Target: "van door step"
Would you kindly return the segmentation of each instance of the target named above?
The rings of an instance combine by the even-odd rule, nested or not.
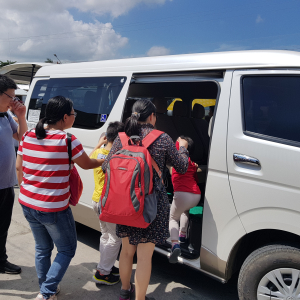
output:
[[[200,252],[196,250],[194,250],[192,246],[187,243],[182,243],[180,244],[181,252],[181,257],[188,259],[196,259],[200,256]],[[158,247],[169,252],[171,252],[171,243],[167,242],[165,242],[165,243],[161,245],[157,245],[157,247]]]

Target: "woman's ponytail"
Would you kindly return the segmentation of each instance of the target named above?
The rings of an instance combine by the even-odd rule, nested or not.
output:
[[[36,136],[38,140],[43,139],[46,137],[46,130],[45,132],[44,124],[46,123],[47,119],[45,116],[44,118],[40,119],[36,126],[35,130]]]
[[[138,120],[140,116],[140,114],[136,112],[135,112],[126,120],[124,129],[127,136],[131,137],[131,136],[135,135],[139,135],[139,131]]]

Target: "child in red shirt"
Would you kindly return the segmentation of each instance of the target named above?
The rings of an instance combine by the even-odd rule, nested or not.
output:
[[[172,251],[169,260],[170,263],[178,263],[178,257],[181,253],[180,245],[178,240],[185,241],[186,237],[186,232],[188,224],[189,213],[189,209],[195,206],[199,203],[201,195],[200,189],[197,183],[197,171],[198,165],[191,161],[189,157],[189,163],[187,172],[183,174],[178,173],[175,169],[172,169],[172,182],[174,191],[174,195],[170,213],[169,229],[172,242]],[[192,139],[188,137],[182,136],[180,137],[188,142],[188,149],[190,155],[193,152],[194,148],[194,143]],[[179,220],[180,222],[180,235],[179,232]],[[176,142],[176,146],[178,150],[178,142]]]

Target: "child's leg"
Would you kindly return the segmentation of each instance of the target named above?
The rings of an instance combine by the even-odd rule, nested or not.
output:
[[[189,210],[185,210],[187,211],[183,212],[180,218],[180,236],[185,237],[186,235],[187,230],[189,222]]]
[[[171,207],[170,214],[169,229],[172,242],[173,243],[178,242],[179,238],[179,222],[181,214],[183,213],[185,209],[184,202],[184,194],[186,193],[180,192],[175,192],[174,194],[173,201]]]
[[[121,243],[121,239],[117,237],[116,232],[116,224],[108,223],[109,222],[104,222],[100,220],[100,225],[102,234],[100,240],[100,261],[97,267],[97,268],[100,272],[102,275],[106,275],[110,274],[112,267],[113,267],[118,255],[120,248]]]
[[[185,205],[186,209],[182,214],[180,218],[180,233],[186,235],[188,225],[189,215],[189,209],[196,206],[199,203],[201,195],[189,193],[185,193]]]

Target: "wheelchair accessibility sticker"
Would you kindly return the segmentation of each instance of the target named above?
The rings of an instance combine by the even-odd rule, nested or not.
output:
[[[106,122],[107,118],[107,114],[101,114],[101,117],[100,122]]]

